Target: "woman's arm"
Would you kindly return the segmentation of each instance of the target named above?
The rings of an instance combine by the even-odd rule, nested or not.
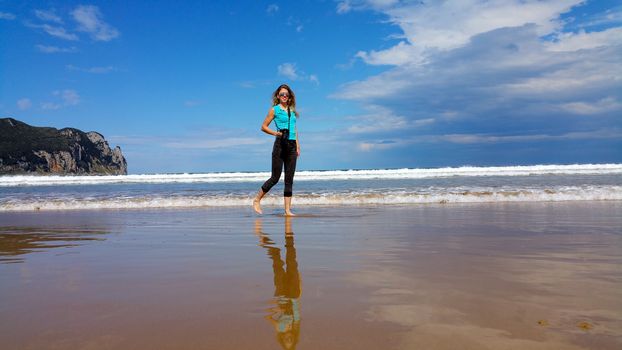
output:
[[[269,124],[271,123],[274,118],[274,111],[271,107],[261,127],[261,131],[274,136],[280,136],[283,134],[282,133],[274,131],[269,128]]]
[[[298,128],[296,126],[296,138],[297,152],[297,156],[300,156],[300,145],[298,132]]]

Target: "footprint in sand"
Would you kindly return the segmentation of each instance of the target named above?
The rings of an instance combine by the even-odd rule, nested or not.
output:
[[[577,324],[577,327],[581,329],[586,331],[590,330],[594,327],[593,325],[589,323],[584,321]]]
[[[540,320],[536,323],[539,323],[537,324],[544,327],[548,326],[548,321],[546,320]]]

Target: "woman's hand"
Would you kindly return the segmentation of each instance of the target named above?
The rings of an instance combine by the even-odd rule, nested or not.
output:
[[[277,137],[282,137],[283,135],[283,133],[281,132],[277,132],[279,131],[275,132],[274,136]]]
[[[297,150],[297,156],[300,156],[301,150],[300,152],[300,148],[298,145]]]

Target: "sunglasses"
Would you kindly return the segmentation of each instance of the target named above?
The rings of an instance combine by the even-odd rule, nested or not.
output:
[[[287,93],[279,93],[279,95],[277,96],[282,97],[289,97],[289,94]]]

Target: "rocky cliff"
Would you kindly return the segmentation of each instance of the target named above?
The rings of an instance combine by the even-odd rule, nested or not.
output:
[[[74,128],[57,129],[48,127],[34,127],[12,118],[0,118],[0,174],[37,173],[72,174],[127,174],[127,164],[119,146],[112,150],[102,135],[96,132],[90,132],[86,133]]]

